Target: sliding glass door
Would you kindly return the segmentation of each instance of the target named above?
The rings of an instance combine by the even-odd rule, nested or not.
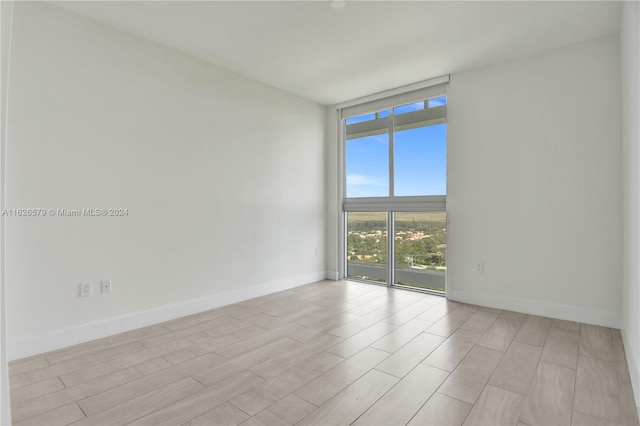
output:
[[[397,212],[393,214],[395,218],[394,235],[394,284],[416,288],[437,291],[445,292],[446,260],[446,213],[437,213]]]
[[[386,212],[348,212],[346,223],[347,232],[346,245],[347,259],[346,268],[346,274],[348,278],[373,281],[379,283],[388,283],[388,234],[387,229],[388,225]]]
[[[417,289],[441,292],[445,292],[446,260],[446,213],[400,212],[346,212],[346,278],[407,287]],[[389,240],[390,228],[393,228],[393,238]]]

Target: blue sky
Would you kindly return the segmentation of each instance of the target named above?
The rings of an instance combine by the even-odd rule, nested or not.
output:
[[[446,124],[439,124],[394,133],[394,146],[395,196],[422,195],[446,195]],[[346,144],[347,174],[347,197],[389,196],[389,168],[388,164],[389,146],[388,135],[384,134],[348,140]],[[423,108],[422,103],[417,103],[394,108],[395,115]],[[348,119],[347,124],[374,119],[375,115],[366,115]],[[445,97],[429,100],[429,107],[442,105],[446,103]]]

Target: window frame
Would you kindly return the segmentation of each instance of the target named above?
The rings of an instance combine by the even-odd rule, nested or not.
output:
[[[336,106],[338,131],[339,189],[339,246],[339,279],[361,280],[347,277],[347,212],[387,212],[387,235],[395,235],[395,212],[447,212],[446,195],[398,196],[394,195],[394,119],[393,108],[415,102],[425,101],[425,111],[430,99],[447,96],[449,75],[344,103]],[[389,160],[389,196],[381,197],[347,197],[346,166],[346,119],[353,117],[378,112],[388,108]],[[394,238],[387,238],[387,248],[388,276],[387,283],[365,282],[393,287],[395,280],[394,273],[395,256]],[[446,177],[446,192],[448,192],[449,180],[449,153],[448,144],[449,134],[447,130]],[[448,97],[443,122],[448,123],[446,110],[448,103]],[[414,289],[418,291],[441,293],[437,291]],[[447,213],[447,226],[450,221]],[[445,294],[447,280],[445,275]]]

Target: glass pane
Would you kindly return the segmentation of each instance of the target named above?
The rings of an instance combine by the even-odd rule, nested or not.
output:
[[[387,212],[347,212],[347,242],[346,246],[347,258],[347,277],[386,283],[387,279]]]
[[[394,109],[394,115],[398,115],[410,112],[412,112],[425,109],[424,108],[424,101],[419,101],[421,102],[416,102],[414,103],[396,107]]]
[[[377,117],[375,113],[369,113],[371,114],[366,114],[359,116],[347,118],[345,121],[347,126],[348,125],[373,120]]]
[[[394,191],[396,196],[446,195],[446,123],[411,128],[394,132],[394,172],[395,176]]]
[[[354,138],[346,140],[346,194],[347,198],[358,197],[372,197],[389,196],[389,137],[387,132],[374,135]]]
[[[441,97],[430,99],[428,101],[428,108],[432,108],[440,106],[446,105],[446,95]]]
[[[445,291],[446,257],[446,213],[395,213],[395,284],[441,291]]]

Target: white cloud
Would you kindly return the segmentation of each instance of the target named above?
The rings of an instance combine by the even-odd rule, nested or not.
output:
[[[350,186],[374,185],[380,185],[379,181],[373,177],[362,175],[347,175],[347,185]]]
[[[378,178],[371,176],[351,174],[353,175],[347,175],[347,197],[363,197],[384,196],[388,195],[388,183],[378,176]]]

